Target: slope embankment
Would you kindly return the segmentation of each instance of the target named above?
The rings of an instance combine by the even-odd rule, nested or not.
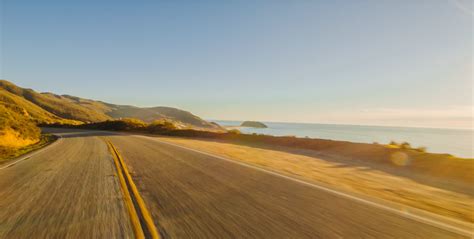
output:
[[[0,104],[0,159],[3,159],[13,155],[20,149],[36,143],[40,141],[40,130],[30,119],[27,113],[20,108],[12,105]]]

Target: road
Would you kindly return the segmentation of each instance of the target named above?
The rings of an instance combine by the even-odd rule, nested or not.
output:
[[[125,238],[133,236],[128,216],[121,198],[120,191],[110,155],[104,142],[97,137],[102,134],[114,144],[124,159],[161,235],[165,238],[468,238],[459,234],[414,220],[407,217],[300,183],[214,157],[166,144],[150,137],[93,132],[64,134],[61,141],[27,160],[0,171],[0,238]]]
[[[63,138],[49,147],[25,160],[0,170],[0,238],[130,238],[134,236],[123,201],[120,187],[116,179],[111,157],[106,146],[101,139],[90,134],[86,137],[74,134],[62,134]]]

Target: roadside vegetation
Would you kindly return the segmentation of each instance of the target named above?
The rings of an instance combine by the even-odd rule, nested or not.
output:
[[[47,134],[45,134],[40,136],[40,140],[36,143],[21,147],[4,147],[0,146],[0,164],[4,161],[18,157],[25,154],[44,147],[50,144],[56,140],[57,140],[57,137],[53,135]]]
[[[85,129],[103,130],[118,131],[122,131],[137,132],[159,134],[175,131],[183,127],[180,124],[169,120],[157,120],[150,123],[146,123],[140,120],[131,118],[126,118],[124,119],[102,121],[104,122],[87,123],[79,125],[72,125],[60,123],[46,124],[41,124],[41,126],[48,127],[68,128]]]
[[[0,162],[6,159],[15,157],[46,145],[54,139],[52,136],[42,135],[40,130],[36,125],[35,121],[31,118],[27,111],[22,108],[15,105],[0,102]]]
[[[427,148],[423,146],[417,147],[415,148],[410,145],[410,143],[406,142],[396,143],[398,142],[392,141],[386,146],[390,148],[409,150],[412,150],[424,153],[425,152],[427,151]]]
[[[21,108],[14,105],[0,103],[0,146],[7,147],[20,147],[35,143],[39,141],[40,135],[40,130],[30,118],[27,112]]]

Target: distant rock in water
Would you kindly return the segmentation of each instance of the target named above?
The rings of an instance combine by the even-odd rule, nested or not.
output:
[[[241,127],[245,127],[262,128],[269,128],[266,125],[260,122],[254,121],[244,121],[241,125]]]

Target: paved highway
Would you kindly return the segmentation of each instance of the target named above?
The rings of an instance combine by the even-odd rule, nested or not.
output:
[[[63,134],[63,138],[54,144],[26,159],[6,168],[0,169],[0,238],[16,239],[21,238],[132,238],[133,234],[128,214],[123,202],[119,184],[115,176],[116,172],[110,155],[106,145],[97,137],[72,134]]]
[[[382,209],[281,177],[214,157],[166,144],[149,137],[92,132],[80,133],[60,133],[63,137],[60,141],[24,161],[0,170],[0,238],[133,238],[133,232],[121,192],[112,159],[105,143],[98,136],[102,134],[114,144],[125,161],[162,237],[167,238],[468,238],[467,236],[443,229]]]

